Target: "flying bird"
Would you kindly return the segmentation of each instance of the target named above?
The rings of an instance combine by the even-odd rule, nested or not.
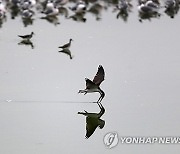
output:
[[[86,88],[83,90],[79,90],[78,94],[79,93],[84,93],[84,95],[88,93],[99,92],[100,94],[100,96],[97,102],[98,103],[100,103],[104,97],[105,95],[104,91],[100,88],[100,84],[101,84],[103,80],[104,82],[105,73],[103,68],[102,65],[99,65],[98,70],[92,82],[90,79],[86,78],[85,77],[86,84]]]
[[[101,119],[100,120],[101,116],[105,113],[105,110],[101,103],[97,103],[100,109],[100,112],[98,113],[90,113],[86,111],[82,112],[78,112],[78,114],[82,114],[82,115],[86,116],[86,134],[85,136],[87,140],[92,134],[93,134],[97,127],[99,127],[101,129],[104,127],[105,123],[105,121]]]

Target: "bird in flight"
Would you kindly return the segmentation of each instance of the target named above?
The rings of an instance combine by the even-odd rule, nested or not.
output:
[[[100,88],[100,84],[101,84],[103,80],[104,82],[105,73],[103,68],[102,65],[99,65],[98,70],[92,82],[90,79],[86,78],[85,77],[86,84],[86,88],[83,90],[79,90],[78,94],[79,93],[84,93],[84,95],[88,93],[98,92],[100,95],[99,99],[98,99],[97,103],[100,103],[104,97],[105,95],[104,91]]]
[[[97,127],[99,127],[101,129],[104,127],[105,123],[105,121],[101,119],[100,120],[101,116],[105,113],[105,110],[101,103],[97,103],[100,109],[100,112],[98,113],[90,113],[86,111],[82,112],[78,112],[78,114],[82,114],[82,115],[86,116],[86,134],[85,136],[87,140],[92,134],[93,134]]]

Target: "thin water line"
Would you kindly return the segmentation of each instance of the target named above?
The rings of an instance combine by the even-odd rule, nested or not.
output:
[[[78,101],[65,101],[51,100],[0,100],[0,103],[68,103],[69,105],[69,103],[73,104],[74,102],[74,104],[79,103],[98,103],[96,102],[92,102]]]

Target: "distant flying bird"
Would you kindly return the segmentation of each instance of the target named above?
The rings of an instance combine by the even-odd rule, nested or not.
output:
[[[71,45],[71,42],[74,40],[70,39],[68,43],[58,47],[59,48],[65,49],[69,49]]]
[[[98,70],[92,82],[90,79],[86,78],[85,77],[86,85],[86,89],[82,90],[78,90],[80,91],[77,93],[82,93],[86,94],[88,93],[99,92],[100,94],[100,96],[97,102],[100,103],[104,97],[105,96],[105,92],[104,94],[103,90],[101,90],[100,85],[103,80],[104,82],[104,79],[105,73],[103,68],[102,65],[99,65]]]
[[[100,112],[98,113],[90,113],[86,111],[84,112],[78,112],[78,114],[82,114],[82,115],[86,116],[86,134],[85,136],[87,140],[92,134],[93,134],[97,127],[99,127],[101,129],[104,127],[105,123],[105,121],[101,119],[100,120],[101,116],[105,113],[105,110],[101,103],[97,103],[100,108]]]
[[[34,32],[31,32],[31,34],[25,35],[17,35],[23,39],[28,40],[30,40],[34,34]]]

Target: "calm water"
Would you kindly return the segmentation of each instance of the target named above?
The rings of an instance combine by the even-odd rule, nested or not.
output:
[[[39,18],[44,15],[37,12],[34,18],[33,24],[25,27],[22,22],[21,15],[12,20],[9,13],[7,13],[7,19],[3,23],[0,29],[0,93],[0,153],[5,154],[26,154],[89,153],[123,153],[130,154],[149,153],[178,154],[180,150],[179,145],[167,144],[163,145],[157,144],[119,144],[112,149],[107,149],[103,142],[104,135],[109,132],[117,132],[119,136],[178,136],[180,128],[179,120],[180,114],[179,94],[180,88],[180,56],[179,35],[180,17],[178,13],[172,18],[165,14],[163,9],[160,10],[161,16],[150,20],[139,21],[137,9],[137,3],[133,1],[133,7],[126,22],[121,18],[116,18],[118,11],[113,11],[115,7],[111,4],[106,4],[107,8],[103,10],[98,18],[90,13],[85,14],[86,22],[78,21],[67,19],[62,15],[58,15],[58,25]],[[76,113],[80,111],[99,112],[99,107],[94,103],[89,103],[98,100],[99,94],[90,94],[84,95],[78,94],[78,90],[85,88],[85,77],[92,79],[96,72],[99,64],[103,65],[105,72],[105,80],[100,87],[105,91],[106,95],[102,102],[106,111],[102,118],[106,123],[103,129],[98,128],[89,139],[85,140],[85,117]],[[74,40],[70,49],[72,53],[73,59],[71,59],[65,54],[59,52],[58,46],[68,42],[70,37]],[[32,30],[35,34],[32,39],[33,46],[18,44],[21,40],[17,35],[30,34]],[[69,3],[65,7],[71,6],[75,3]],[[74,13],[68,10],[70,16]]]

